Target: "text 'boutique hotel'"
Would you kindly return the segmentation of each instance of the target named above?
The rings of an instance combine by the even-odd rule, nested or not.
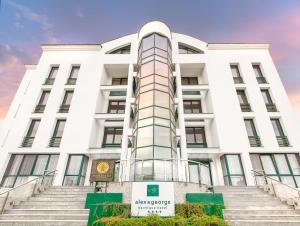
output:
[[[92,186],[97,181],[110,181],[106,186],[107,191],[129,193],[132,182],[186,182],[185,187],[175,186],[175,193],[196,192],[205,187],[226,185],[231,186],[250,186],[263,183],[265,178],[253,173],[254,169],[293,187],[300,187],[300,172],[299,157],[300,145],[299,132],[292,108],[270,55],[267,44],[225,44],[207,43],[187,35],[171,32],[167,26],[160,22],[150,22],[142,27],[140,31],[102,44],[66,44],[42,45],[42,55],[37,65],[26,65],[26,72],[7,114],[0,136],[0,147],[1,187],[13,187],[21,184],[33,177],[40,177],[46,172],[55,172],[55,176],[49,174],[46,178],[55,186]]]

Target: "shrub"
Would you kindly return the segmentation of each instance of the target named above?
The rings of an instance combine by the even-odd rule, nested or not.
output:
[[[203,204],[195,203],[186,203],[182,204],[177,204],[175,207],[175,214],[181,217],[185,218],[189,218],[193,216],[197,216],[200,217],[204,215],[204,208]]]
[[[110,204],[105,204],[103,210],[103,215],[106,216],[117,216],[125,218],[129,217],[131,210],[130,211],[130,206],[129,204],[113,203],[108,203]]]
[[[204,226],[226,226],[227,224],[221,219],[215,216],[209,216],[205,215],[201,217],[195,217],[195,216],[190,218],[189,220],[191,224],[191,225]]]

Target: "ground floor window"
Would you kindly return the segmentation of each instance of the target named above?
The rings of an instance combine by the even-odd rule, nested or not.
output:
[[[3,187],[13,187],[26,182],[30,176],[43,176],[45,173],[53,171],[57,168],[56,167],[59,155],[54,155],[42,154],[38,155],[30,154],[22,155],[24,154],[13,154],[11,157],[4,176],[1,185]],[[45,177],[45,183],[51,183],[53,178],[53,174]]]
[[[64,177],[63,186],[83,186],[84,184],[86,171],[87,167],[88,157],[84,155],[69,155],[69,157],[65,173]]]
[[[203,184],[208,185],[212,185],[212,179],[211,175],[210,162],[205,161],[189,160],[188,164],[189,172],[189,181],[195,183]]]
[[[285,184],[287,184],[293,187],[300,187],[300,159],[299,154],[250,154],[253,170],[256,170],[255,176],[255,180],[257,184],[263,184],[267,182],[265,178],[259,174],[264,174],[276,180],[280,181]]]
[[[224,180],[225,185],[232,186],[241,186],[246,185],[246,182],[243,168],[240,155],[238,154],[226,154],[221,157],[222,168],[223,172]]]

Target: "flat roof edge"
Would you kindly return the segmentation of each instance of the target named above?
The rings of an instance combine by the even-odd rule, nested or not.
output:
[[[101,49],[102,47],[102,45],[100,44],[42,44],[41,47],[43,51],[55,51],[59,50],[68,51],[96,51]]]
[[[271,46],[267,43],[208,43],[208,45],[207,45],[209,50],[230,50],[247,49],[269,49],[269,46]]]

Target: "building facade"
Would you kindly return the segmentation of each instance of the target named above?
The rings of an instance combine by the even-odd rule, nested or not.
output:
[[[86,45],[43,45],[41,57],[37,65],[26,65],[26,72],[2,126],[0,137],[0,175],[2,187],[11,187],[26,181],[32,176],[41,176],[46,172],[57,171],[53,181],[53,185],[74,186],[90,185],[90,176],[93,159],[115,159],[114,181],[177,181],[215,185],[243,186],[264,183],[263,177],[259,176],[262,172],[294,187],[300,187],[300,141],[297,136],[299,129],[294,113],[269,52],[267,44],[226,44],[206,43],[198,39],[182,34],[172,32],[165,24],[155,21],[144,25],[138,33],[125,36],[102,44]]]

